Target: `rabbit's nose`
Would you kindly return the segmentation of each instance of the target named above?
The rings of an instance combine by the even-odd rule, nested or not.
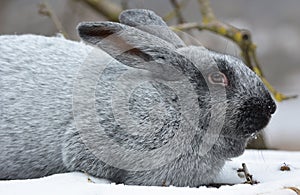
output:
[[[274,114],[277,108],[276,104],[273,99],[271,99],[266,102],[267,108],[268,109],[270,114]]]
[[[265,98],[264,99],[257,97],[252,97],[247,100],[244,105],[245,107],[246,108],[254,113],[259,114],[257,115],[262,114],[268,116],[275,113],[276,109],[276,105],[274,101],[271,97]]]

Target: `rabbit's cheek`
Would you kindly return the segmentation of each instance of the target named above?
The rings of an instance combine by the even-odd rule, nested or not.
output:
[[[216,154],[222,154],[222,158],[229,158],[236,157],[242,154],[245,150],[246,145],[248,141],[248,138],[244,138],[240,137],[238,138],[234,136],[227,135],[225,136],[220,136],[218,141],[216,145],[213,148],[212,152]]]
[[[234,139],[229,138],[225,138],[226,147],[225,150],[228,150],[227,155],[228,158],[234,157],[242,155],[245,150],[246,145],[248,140],[246,139],[238,139],[232,138]]]

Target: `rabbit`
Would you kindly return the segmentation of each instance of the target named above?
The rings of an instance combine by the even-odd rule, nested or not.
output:
[[[130,9],[122,12],[119,17],[120,23],[110,22],[82,22],[77,26],[78,33],[83,42],[77,42],[58,37],[48,37],[36,35],[0,35],[1,116],[0,131],[0,180],[37,178],[59,173],[82,171],[94,176],[107,179],[113,182],[129,185],[164,186],[186,186],[195,187],[212,183],[228,159],[243,154],[247,142],[267,125],[272,115],[276,110],[276,105],[260,78],[239,59],[230,55],[215,52],[202,46],[186,45],[177,34],[172,31],[162,19],[152,11],[141,9]]]

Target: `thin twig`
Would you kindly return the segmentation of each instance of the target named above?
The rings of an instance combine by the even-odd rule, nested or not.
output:
[[[128,6],[129,0],[122,0],[121,2],[121,6],[123,10],[128,9]]]
[[[204,23],[208,23],[216,19],[212,9],[210,5],[210,1],[206,0],[198,0],[198,2],[200,5],[200,11],[203,18],[202,17],[202,22]]]
[[[112,2],[108,0],[82,0],[82,2],[84,2],[100,13],[108,19],[108,20],[113,21],[118,21],[118,17],[119,15],[122,11],[123,10],[119,5]]]
[[[48,3],[47,1],[44,2],[39,4],[38,6],[39,10],[38,9],[39,14],[46,16],[48,16],[53,22],[55,26],[58,31],[59,32],[66,38],[68,38],[69,37],[62,24],[55,13],[51,7]]]
[[[168,13],[164,16],[163,17],[164,21],[168,21],[172,19],[177,16],[177,13],[181,10],[186,7],[189,1],[190,0],[182,0],[182,1],[178,3],[177,1],[177,4],[179,4],[175,7],[174,8],[171,12]]]
[[[247,184],[251,184],[251,185],[259,183],[260,182],[258,182],[255,180],[253,180],[253,176],[250,174],[248,169],[245,163],[242,163],[242,168],[238,169],[237,172],[243,172],[245,176],[246,180],[245,184],[246,183]]]
[[[181,11],[181,7],[177,0],[170,0],[170,2],[174,8],[176,15],[177,19],[177,23],[180,24],[185,22],[184,18]]]
[[[285,189],[289,189],[294,191],[297,195],[300,195],[300,189],[296,187],[284,187]]]

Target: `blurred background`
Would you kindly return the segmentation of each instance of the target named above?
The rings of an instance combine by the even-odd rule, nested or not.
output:
[[[267,78],[276,89],[288,95],[300,94],[300,53],[299,49],[300,43],[300,14],[299,10],[300,4],[300,0],[266,0],[262,1],[258,0],[211,0],[211,5],[217,18],[220,20],[233,25],[239,28],[244,28],[250,30],[254,42],[257,46],[257,54],[263,70]],[[82,21],[87,21],[108,20],[97,9],[83,0],[0,0],[0,34],[37,34],[49,36],[55,36],[58,32],[57,26],[50,17],[40,13],[42,9],[41,3],[46,4],[48,9],[54,14],[68,36],[68,39],[79,40],[75,30],[78,23]],[[300,150],[300,103],[299,99],[288,100],[281,103],[277,103],[278,109],[271,122],[264,132],[264,136],[267,147],[273,149],[296,150]],[[192,35],[205,46],[211,49],[238,56],[241,53],[234,43],[224,38],[206,31],[191,31]],[[110,2],[117,4],[121,7],[132,8],[144,8],[153,10],[161,16],[165,16],[174,9],[169,0],[111,0]],[[188,22],[201,22],[200,8],[197,0],[185,0],[185,5],[182,9],[183,19]],[[171,25],[176,23],[176,17],[167,21]],[[95,2],[102,0],[93,0]],[[184,2],[180,0],[177,2]]]

